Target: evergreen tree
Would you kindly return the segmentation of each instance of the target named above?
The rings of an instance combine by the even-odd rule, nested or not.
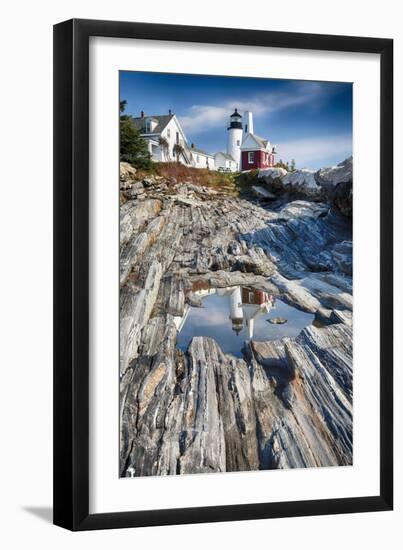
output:
[[[124,112],[127,105],[127,101],[125,100],[121,100],[120,103],[120,113],[122,114]]]
[[[292,172],[296,170],[296,164],[295,159],[291,159],[290,170],[291,172],[292,170]]]
[[[127,162],[137,168],[148,169],[151,167],[151,156],[148,150],[147,142],[142,138],[138,129],[134,125],[131,116],[123,114],[127,103],[124,99],[120,104],[120,161]]]
[[[281,158],[275,165],[275,167],[280,168],[284,168],[285,170],[290,171],[290,168],[288,162],[284,163]]]

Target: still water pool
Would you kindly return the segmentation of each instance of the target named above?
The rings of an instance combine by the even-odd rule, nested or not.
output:
[[[270,295],[266,292],[248,287],[232,287],[223,289],[210,289],[202,292],[202,307],[190,307],[184,320],[177,338],[177,346],[185,352],[193,336],[204,336],[214,338],[224,352],[242,358],[242,348],[245,341],[262,341],[297,336],[303,328],[311,324],[315,318],[313,314],[303,312]],[[270,320],[279,322],[273,325]]]

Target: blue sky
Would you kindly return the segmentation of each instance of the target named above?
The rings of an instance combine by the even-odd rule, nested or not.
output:
[[[254,132],[277,145],[278,159],[289,161],[294,158],[298,167],[317,168],[336,164],[352,154],[352,83],[339,83],[194,75],[121,71],[120,76],[120,97],[128,102],[127,113],[139,117],[141,109],[148,115],[167,114],[169,109],[178,116],[189,142],[212,153],[226,149],[228,119],[236,106],[240,112],[252,110],[254,118]]]

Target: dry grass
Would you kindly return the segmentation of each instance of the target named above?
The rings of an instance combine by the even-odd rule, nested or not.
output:
[[[179,182],[184,182],[188,181],[198,185],[210,187],[220,187],[230,185],[234,185],[234,174],[229,174],[211,170],[188,167],[176,162],[171,162],[169,163],[156,163],[154,169],[155,173],[166,178],[174,178]]]
[[[204,169],[188,167],[180,163],[174,162],[166,162],[162,163],[153,163],[151,170],[144,170],[138,169],[136,175],[136,179],[142,179],[152,175],[163,177],[169,185],[175,183],[192,183],[196,185],[209,187],[227,194],[235,196],[242,194],[247,193],[251,185],[256,182],[257,175],[257,171],[252,171],[245,173],[226,173]]]

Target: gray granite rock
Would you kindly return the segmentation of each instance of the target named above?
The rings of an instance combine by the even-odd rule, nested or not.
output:
[[[144,187],[142,183],[143,182],[137,181],[127,186],[127,187],[123,192],[124,197],[130,200],[135,199],[144,194]]]
[[[290,192],[299,193],[308,197],[316,198],[317,197],[323,197],[321,186],[317,182],[315,178],[315,171],[307,169],[300,169],[293,172],[289,172],[281,179],[284,188]]]
[[[351,156],[340,163],[336,166],[321,169],[316,172],[315,177],[318,184],[323,187],[335,187],[341,183],[351,183],[353,179],[353,161]]]
[[[257,178],[261,185],[251,185],[251,192],[263,199],[279,197],[289,194],[295,198],[326,201],[349,219],[352,215],[353,185],[353,165],[352,156],[335,166],[320,169],[316,171],[304,168],[289,172],[282,168],[271,168],[259,170]]]
[[[120,190],[124,190],[128,188],[136,178],[136,168],[126,162],[120,162]]]
[[[278,186],[280,189],[283,185],[282,179],[287,175],[287,171],[283,168],[278,168],[272,167],[274,168],[270,168],[259,170],[258,177],[259,179],[269,185],[272,185],[274,189]]]
[[[135,180],[136,174],[123,168],[125,201],[120,210],[120,354],[121,390],[120,399],[121,443],[120,472],[122,476],[139,476],[284,468],[347,465],[352,463],[352,235],[350,219],[335,205],[336,197],[314,197],[271,204],[237,197],[224,189],[212,190],[193,183],[152,178],[142,183],[143,193],[127,200],[130,188],[140,189]],[[243,360],[224,353],[213,338],[194,337],[185,353],[176,348],[177,335],[191,306],[203,305],[196,289],[223,288],[241,285],[263,290],[304,311],[314,313],[317,326],[307,327],[295,338],[245,344]],[[285,186],[303,192],[312,186],[312,172],[298,171],[290,174],[271,170],[262,179],[262,185],[274,184],[277,193],[285,178]],[[321,172],[321,180],[338,181],[331,189],[336,189],[350,169],[348,161],[340,170]]]

